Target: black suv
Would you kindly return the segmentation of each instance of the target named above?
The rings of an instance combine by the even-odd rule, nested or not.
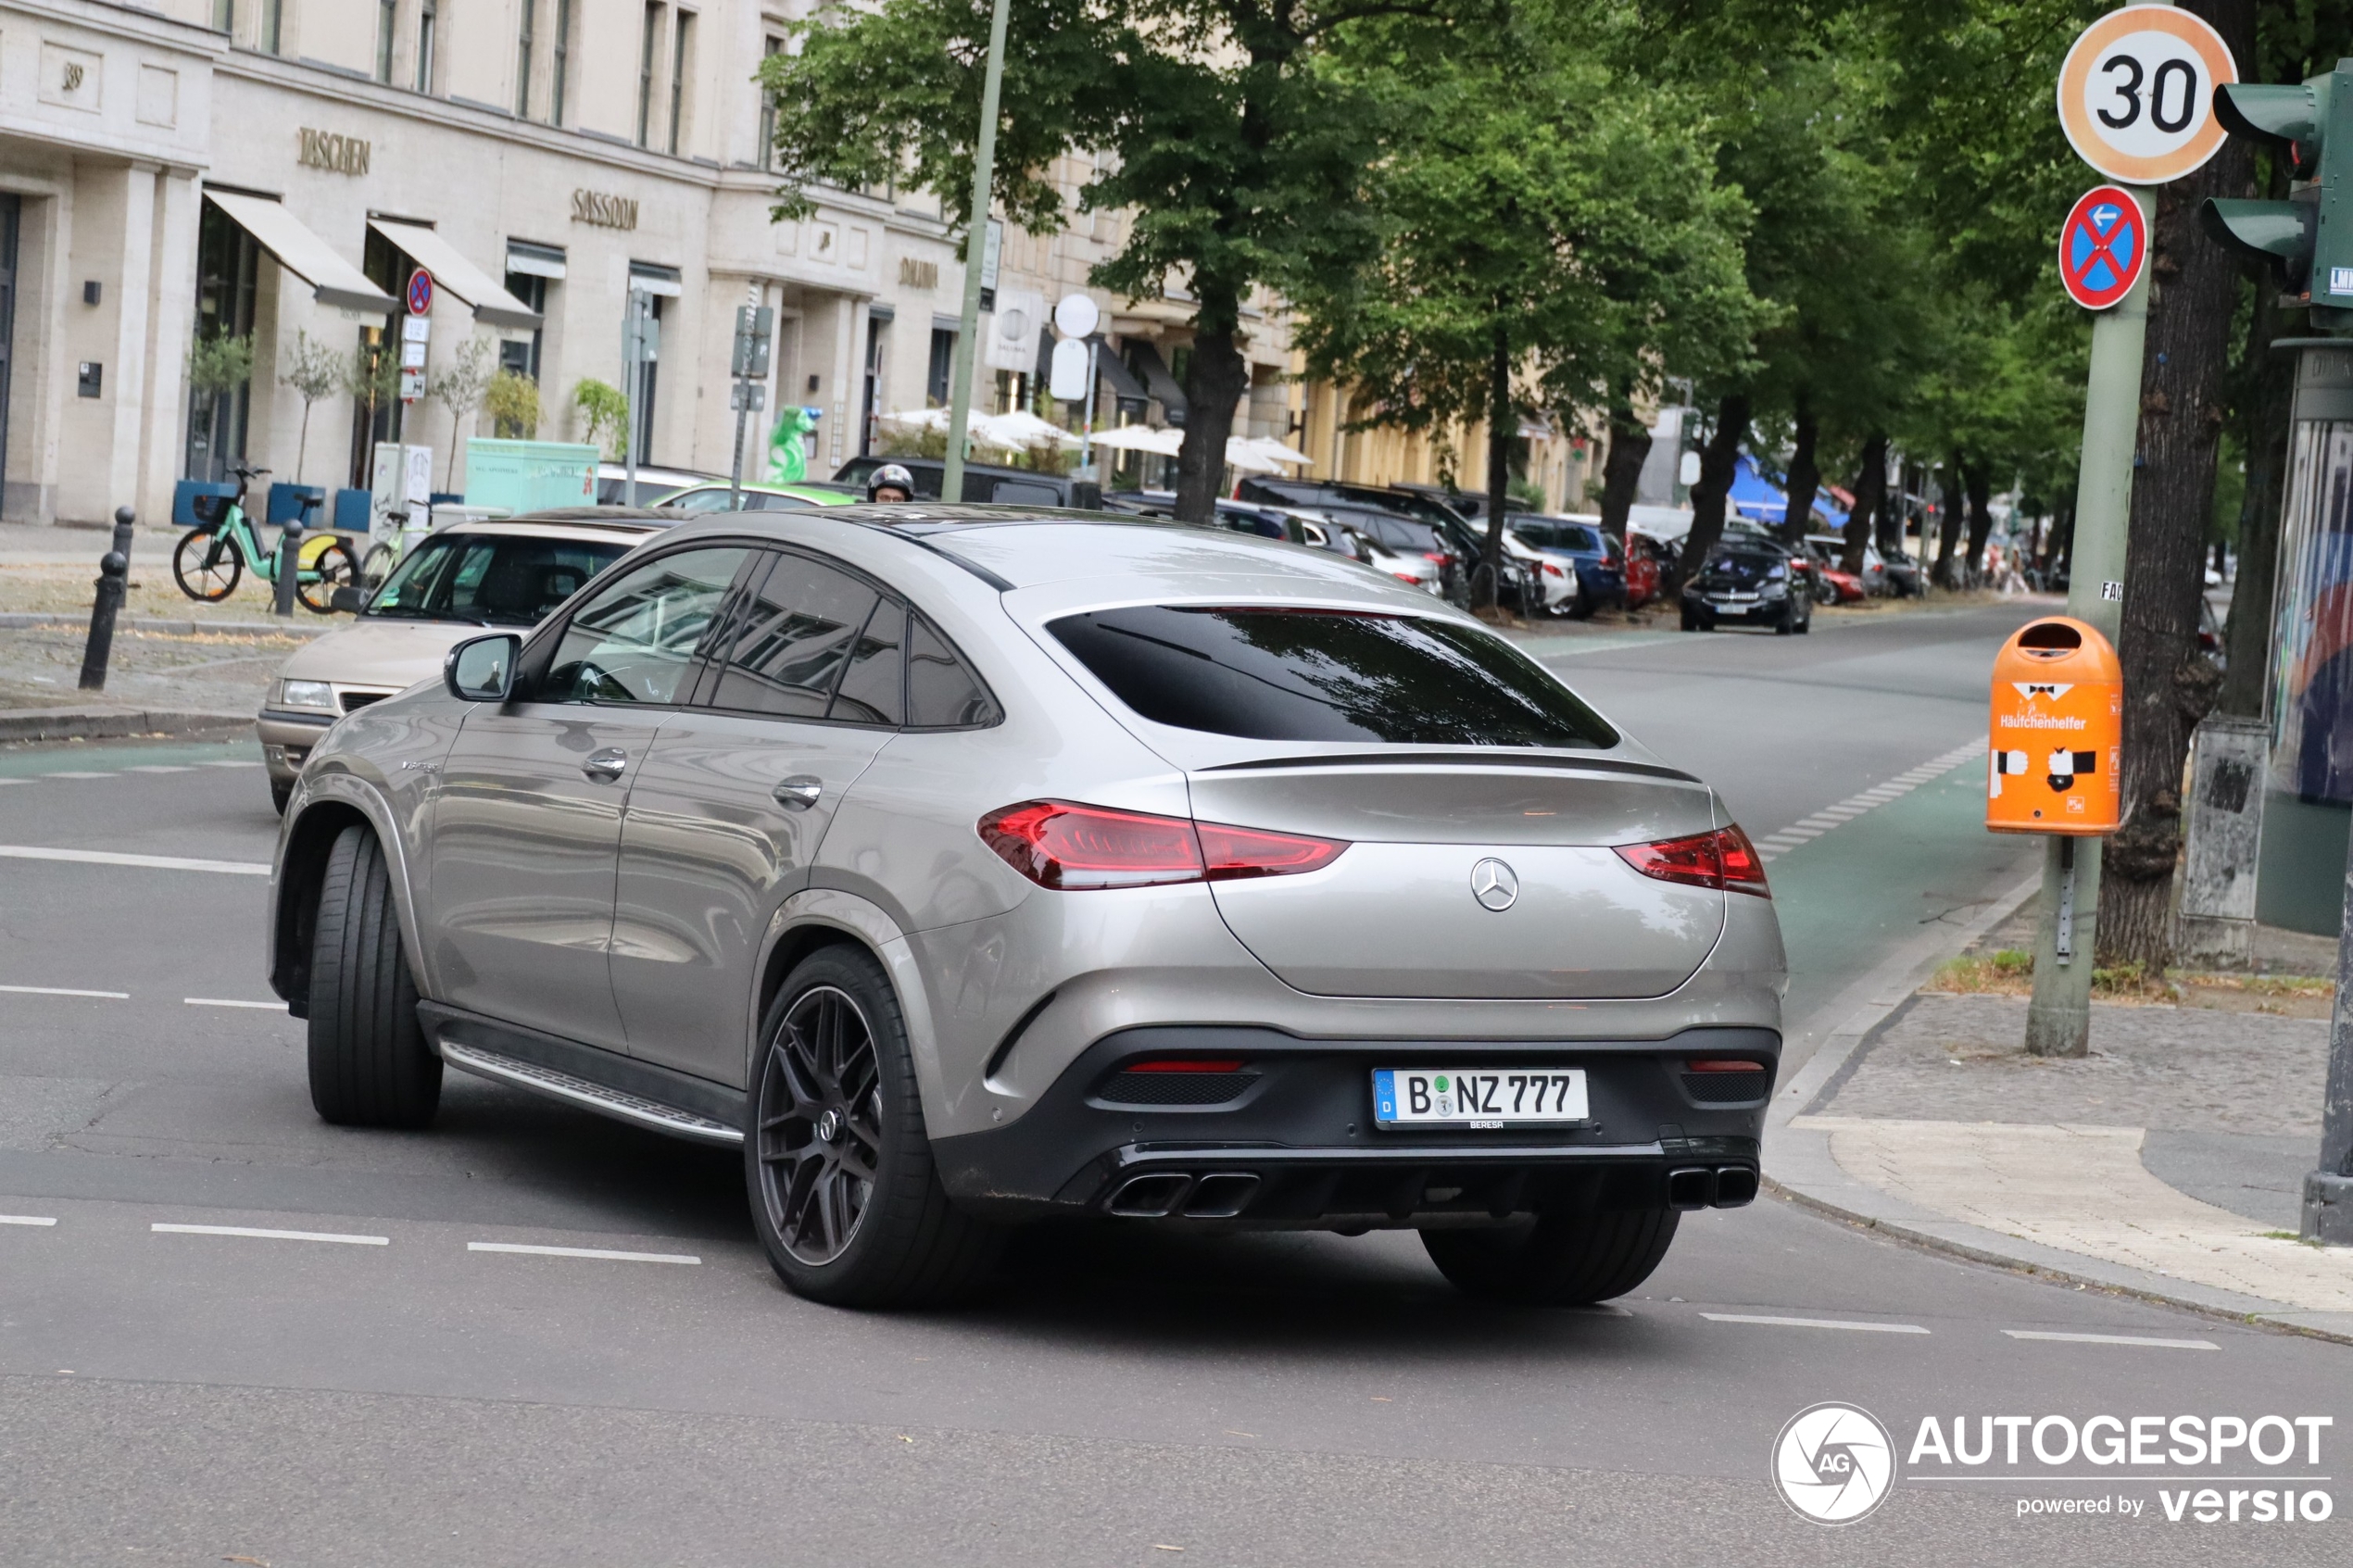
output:
[[[1342,515],[1337,508],[1380,511],[1406,519],[1433,530],[1442,550],[1453,558],[1443,566],[1445,596],[1459,604],[1468,602],[1468,572],[1484,555],[1486,533],[1447,505],[1408,487],[1246,476],[1237,486],[1236,498],[1332,511],[1339,521],[1371,533],[1359,517]],[[1497,600],[1527,615],[1541,606],[1541,595],[1524,565],[1505,555]]]
[[[1097,483],[1009,467],[967,462],[963,469],[962,500],[966,502],[1041,506],[1093,510],[1101,508],[1101,490]],[[896,464],[910,472],[919,499],[937,500],[941,496],[945,466],[943,458],[866,455],[849,459],[834,476],[834,483],[853,486],[862,495],[874,470],[887,464]]]

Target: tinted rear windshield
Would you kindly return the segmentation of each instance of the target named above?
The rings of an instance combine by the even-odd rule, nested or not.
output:
[[[411,548],[364,612],[374,617],[522,626],[533,625],[637,542],[634,539],[585,541],[497,533],[444,533],[427,536]]]
[[[1513,531],[1528,543],[1539,548],[1600,554],[1606,553],[1599,532],[1577,523],[1529,521],[1516,521],[1512,524]]]
[[[1484,633],[1447,621],[1398,615],[1293,609],[1139,607],[1067,617],[1050,623],[1052,633],[1125,703],[1147,720],[1186,729],[1269,740],[1595,748],[1616,745],[1617,734],[1567,689],[1508,645]]]

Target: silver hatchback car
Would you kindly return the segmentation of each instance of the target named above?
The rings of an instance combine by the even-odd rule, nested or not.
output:
[[[876,1305],[950,1298],[983,1278],[1008,1227],[1051,1215],[1195,1227],[1416,1229],[1445,1276],[1473,1295],[1567,1305],[1627,1292],[1656,1267],[1684,1210],[1750,1202],[1778,1051],[1784,953],[1757,854],[1706,784],[1647,753],[1529,658],[1440,601],[1328,553],[1225,532],[1080,514],[915,505],[711,517],[643,545],[530,633],[480,635],[451,649],[443,679],[344,716],[314,748],[288,806],[271,886],[271,983],[307,1025],[313,1104],[332,1123],[418,1127],[434,1116],[445,1064],[680,1137],[742,1148],[757,1235],[787,1286],[827,1302]]]

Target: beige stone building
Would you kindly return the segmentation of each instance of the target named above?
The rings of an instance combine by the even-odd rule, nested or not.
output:
[[[811,218],[773,222],[764,102],[752,72],[812,0],[0,0],[0,516],[21,521],[96,521],[125,503],[160,520],[182,477],[217,479],[239,460],[329,490],[369,485],[374,444],[391,438],[435,448],[435,484],[464,490],[463,436],[492,433],[486,418],[459,432],[442,405],[333,392],[309,407],[281,377],[304,335],[344,357],[400,338],[412,273],[433,274],[426,371],[445,370],[471,338],[540,385],[542,439],[583,439],[575,395],[583,382],[622,383],[623,316],[633,292],[647,296],[661,323],[661,347],[641,408],[643,461],[724,474],[735,450],[727,359],[736,307],[764,303],[778,314],[767,406],[817,409],[815,474],[877,443],[881,412],[945,403],[964,273],[936,200],[894,191],[826,192]],[[1035,401],[1050,339],[1041,314],[1123,239],[1122,219],[1097,214],[1050,236],[1004,233],[994,297],[1006,307],[983,316],[975,401],[984,410]],[[1383,481],[1435,477],[1429,446],[1378,433],[1338,434],[1339,395],[1289,379],[1289,335],[1275,302],[1262,298],[1247,322],[1253,379],[1236,433],[1287,438],[1328,474]],[[1190,304],[1175,285],[1164,298],[1126,302],[1095,291],[1104,315],[1097,421],[1178,420]],[[192,352],[223,338],[249,340],[255,369],[240,384],[191,386]],[[1545,455],[1535,465],[1559,495],[1572,494],[1565,462]],[[747,471],[761,471],[765,445],[757,429],[746,444]],[[1060,171],[1073,194],[1090,171],[1076,159]],[[1463,473],[1474,484],[1481,465],[1472,440]]]

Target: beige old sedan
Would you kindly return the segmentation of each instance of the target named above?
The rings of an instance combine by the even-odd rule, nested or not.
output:
[[[455,524],[422,537],[366,602],[353,623],[321,636],[292,656],[272,683],[257,720],[273,803],[282,812],[313,746],[342,715],[438,676],[450,646],[485,628],[530,628],[602,570],[651,534],[684,519],[675,511],[601,506],[544,511],[517,518]]]

